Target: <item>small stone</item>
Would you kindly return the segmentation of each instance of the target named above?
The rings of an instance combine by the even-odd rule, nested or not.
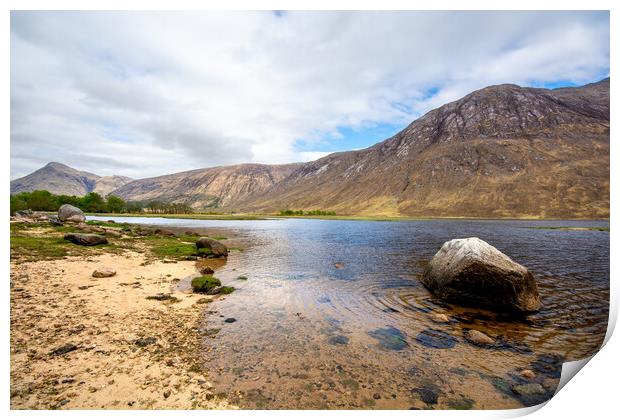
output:
[[[345,264],[340,262],[336,262],[335,264],[334,262],[334,267],[337,269],[343,269],[345,266]]]
[[[75,344],[69,343],[57,348],[50,352],[51,355],[55,355],[56,356],[65,354],[75,350],[78,348]]]
[[[449,323],[449,319],[448,316],[442,313],[431,313],[429,316],[431,320],[437,323]]]
[[[545,389],[538,383],[529,383],[520,385],[515,385],[511,388],[516,394],[524,396],[541,395],[546,393]]]
[[[226,323],[232,323],[236,322],[236,319],[231,317],[232,318],[227,318],[223,321]]]
[[[381,399],[381,395],[378,393],[374,393],[373,395],[373,399],[377,400],[380,399]]]
[[[519,372],[520,376],[521,376],[526,379],[532,379],[536,377],[536,375],[532,370],[528,369],[525,369]]]
[[[213,274],[214,272],[213,268],[207,265],[208,266],[204,266],[199,269],[200,274],[205,275]]]
[[[477,330],[467,330],[464,334],[466,340],[471,343],[475,345],[482,346],[489,346],[495,344],[495,340],[483,333]]]
[[[165,390],[163,394],[164,398],[166,399],[171,395],[171,391],[169,390]]]
[[[92,274],[92,277],[97,278],[103,278],[112,277],[116,275],[116,271],[114,269],[110,268],[99,268],[95,270],[94,270]]]
[[[136,340],[135,340],[134,344],[135,344],[140,347],[145,347],[152,344],[156,343],[157,340],[156,337],[148,337],[144,338],[140,338]]]

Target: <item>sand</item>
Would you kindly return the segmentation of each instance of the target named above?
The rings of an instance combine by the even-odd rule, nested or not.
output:
[[[122,255],[106,254],[88,258],[73,257],[57,260],[11,264],[11,336],[10,363],[11,409],[96,409],[101,408],[124,409],[147,409],[232,408],[223,397],[216,395],[201,364],[199,325],[206,306],[204,295],[175,292],[172,288],[179,280],[196,272],[193,261],[180,261],[175,263],[147,262],[143,253],[128,252]],[[107,278],[92,278],[93,270],[106,267],[113,268],[118,274]],[[146,299],[159,293],[169,293],[179,301]],[[78,347],[64,354],[54,355],[52,351],[66,345]]]

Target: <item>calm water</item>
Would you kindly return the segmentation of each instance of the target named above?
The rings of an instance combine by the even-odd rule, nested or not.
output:
[[[235,293],[208,306],[204,325],[206,362],[217,389],[244,408],[503,408],[534,404],[550,397],[557,383],[559,362],[587,357],[599,348],[606,332],[609,298],[609,232],[530,229],[534,226],[609,226],[609,222],[436,220],[393,222],[306,220],[223,221],[138,218],[114,218],[119,221],[193,228],[225,228],[244,245],[243,252],[232,252],[226,265],[215,273],[225,284],[237,287]],[[446,240],[472,236],[480,237],[531,270],[538,282],[544,309],[536,314],[520,319],[445,304],[431,296],[418,280],[423,268]],[[516,396],[509,388],[523,380],[515,373],[525,368],[534,370],[547,393],[541,396]],[[473,327],[496,338],[500,344],[493,349],[475,347],[464,340],[463,332]],[[432,313],[445,313],[451,321],[446,324],[433,322]],[[230,317],[237,319],[232,324],[223,321]]]

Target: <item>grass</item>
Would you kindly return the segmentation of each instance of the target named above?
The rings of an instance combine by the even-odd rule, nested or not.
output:
[[[11,258],[21,262],[45,260],[60,259],[70,256],[85,255],[95,255],[104,250],[107,252],[119,252],[131,246],[127,244],[122,245],[117,242],[113,242],[89,247],[79,246],[63,239],[64,233],[72,231],[77,232],[81,231],[74,226],[52,226],[43,223],[35,224],[12,223],[10,226],[11,235],[10,239],[11,253]],[[36,233],[32,232],[37,229]]]
[[[179,260],[194,256],[208,256],[209,252],[202,250],[197,250],[195,244],[183,242],[181,238],[164,236],[148,235],[139,239],[145,242],[154,256],[161,259],[166,258]]]

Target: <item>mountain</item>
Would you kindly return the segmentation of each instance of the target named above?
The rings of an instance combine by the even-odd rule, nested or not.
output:
[[[126,184],[115,190],[114,194],[131,201],[159,201],[187,203],[196,208],[201,209],[218,207],[223,208],[233,208],[235,204],[251,196],[258,197],[271,187],[284,179],[301,165],[296,163],[281,165],[245,164],[208,168],[137,180]]]
[[[88,172],[80,171],[63,164],[55,162],[50,162],[45,166],[24,177],[13,180],[10,184],[11,194],[22,192],[28,192],[36,190],[47,190],[55,194],[60,194],[82,196],[90,192],[96,192],[104,196],[113,190],[130,181],[131,178],[120,176],[99,176]]]
[[[609,218],[610,136],[609,79],[581,87],[554,89],[525,88],[514,85],[491,86],[474,92],[461,99],[432,110],[389,139],[363,150],[335,153],[298,167],[292,174],[263,193],[249,197],[236,205],[246,211],[271,212],[286,208],[333,210],[340,214],[477,217]]]
[[[90,191],[112,192],[130,201],[170,201],[188,203],[195,208],[270,213],[284,209],[327,210],[342,214],[387,216],[596,218],[609,218],[610,150],[610,80],[605,80],[580,87],[549,89],[526,88],[508,84],[484,88],[429,112],[389,139],[363,150],[335,153],[309,163],[280,165],[245,164],[201,169],[132,181],[123,177],[101,177],[53,162],[26,177],[11,181],[11,193],[24,190],[45,189],[58,193],[82,195]]]

